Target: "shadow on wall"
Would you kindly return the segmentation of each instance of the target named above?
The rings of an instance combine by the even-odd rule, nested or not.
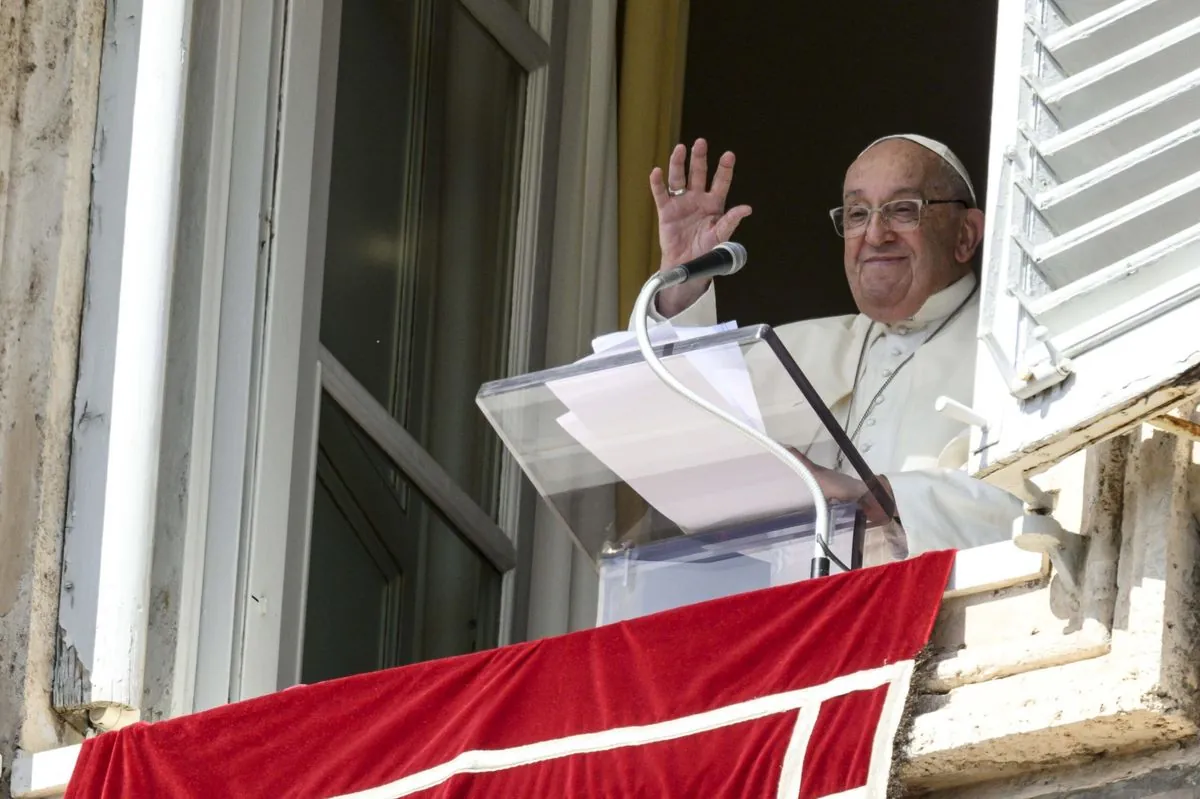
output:
[[[884,133],[919,132],[945,141],[962,157],[981,195],[985,189],[997,0],[925,0],[919,3],[872,1],[855,3],[732,3],[727,0],[692,0],[681,137],[687,142],[704,135],[716,154],[731,149],[739,156],[731,204],[750,203],[755,214],[743,223],[735,237],[750,250],[749,268],[720,284],[720,317],[746,323],[767,322],[772,324],[855,311],[842,268],[842,247],[826,212],[839,203],[844,170],[865,145]]]

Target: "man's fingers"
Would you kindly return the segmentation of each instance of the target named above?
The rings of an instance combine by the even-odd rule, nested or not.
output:
[[[693,145],[690,162],[689,187],[692,191],[701,192],[707,191],[707,142],[702,138],[698,138]]]
[[[687,187],[684,168],[686,153],[686,147],[682,144],[678,144],[673,150],[669,160],[668,168],[667,183],[668,189],[679,190]]]
[[[713,230],[721,242],[728,241],[732,236],[742,219],[748,216],[752,213],[751,207],[747,205],[741,205],[733,208],[726,212],[716,223]]]
[[[712,193],[718,196],[723,202],[727,195],[732,181],[735,162],[734,152],[725,152],[720,158],[714,174],[712,186]]]
[[[806,466],[812,468],[814,465],[811,460],[794,447],[785,445],[785,448],[796,458]]]
[[[656,166],[651,172],[649,181],[651,192],[657,208],[661,209],[670,197],[662,169]]]

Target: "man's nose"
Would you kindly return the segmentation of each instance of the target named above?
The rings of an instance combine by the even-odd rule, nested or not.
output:
[[[894,232],[886,222],[881,212],[875,212],[868,221],[864,239],[871,245],[877,245],[889,242],[894,238]]]

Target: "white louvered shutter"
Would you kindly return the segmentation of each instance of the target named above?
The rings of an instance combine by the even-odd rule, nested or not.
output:
[[[1046,466],[1093,441],[1179,404],[1200,382],[1200,88],[1200,0],[1000,0],[984,272],[975,407],[990,423],[973,438],[973,466],[1002,484]]]

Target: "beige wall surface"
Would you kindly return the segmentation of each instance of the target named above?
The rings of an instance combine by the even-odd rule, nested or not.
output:
[[[0,752],[6,773],[0,777],[0,795],[4,795],[14,748],[51,748],[68,734],[50,709],[49,683],[55,646],[61,550],[83,281],[85,272],[92,154],[105,9],[105,0],[0,0]]]

